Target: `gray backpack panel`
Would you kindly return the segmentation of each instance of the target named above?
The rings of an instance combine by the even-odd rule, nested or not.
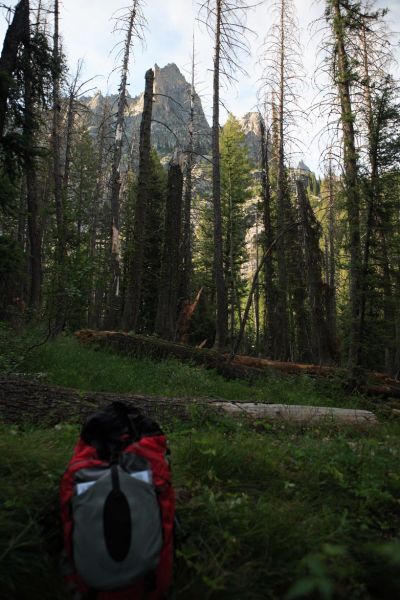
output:
[[[74,561],[78,573],[90,587],[100,591],[114,590],[130,586],[137,580],[154,571],[158,567],[162,545],[162,530],[159,506],[153,485],[137,479],[119,467],[114,467],[117,474],[117,492],[111,469],[107,469],[87,490],[73,498],[74,523],[73,538]],[[113,505],[114,496],[118,496],[114,514],[107,508]],[[117,548],[116,552],[109,552],[112,544]],[[110,533],[115,536],[113,541],[109,541]]]

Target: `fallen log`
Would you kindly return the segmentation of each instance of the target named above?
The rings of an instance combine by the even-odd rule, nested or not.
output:
[[[250,380],[264,376],[265,372],[260,368],[240,364],[235,362],[230,364],[225,356],[211,349],[201,349],[178,343],[167,341],[160,338],[137,335],[132,335],[121,332],[83,330],[78,331],[75,335],[81,344],[104,350],[109,350],[125,356],[144,357],[159,360],[170,358],[175,358],[181,361],[216,369],[218,373],[229,379],[243,379]]]
[[[378,423],[376,415],[370,411],[324,407],[298,406],[233,402],[204,398],[195,399],[183,398],[172,398],[93,392],[80,392],[74,389],[45,385],[32,381],[13,378],[0,379],[0,419],[6,423],[19,423],[27,422],[43,426],[53,426],[61,422],[82,422],[90,413],[115,401],[122,401],[137,408],[146,415],[164,424],[176,419],[187,420],[193,417],[193,412],[200,409],[252,420],[261,420],[272,421],[281,420],[303,425],[321,422],[358,426],[372,426]]]
[[[345,376],[347,373],[347,369],[336,367],[311,364],[295,363],[279,361],[256,357],[241,355],[236,355],[232,361],[233,364],[240,364],[245,366],[263,369],[275,369],[290,374],[297,374],[313,375],[321,377]],[[223,356],[228,358],[228,353]]]
[[[360,391],[366,395],[374,398],[379,397],[384,399],[393,398],[400,398],[400,387],[396,387],[389,385],[371,385],[367,386],[361,386]]]
[[[41,384],[33,381],[16,378],[2,378],[0,382],[0,419],[7,423],[22,423],[26,421],[34,424],[47,425],[53,425],[62,422],[82,422],[88,414],[115,401],[122,401],[137,408],[142,412],[150,417],[163,422],[176,418],[189,419],[194,406],[204,406],[209,401],[192,399],[188,402],[184,399],[157,397],[150,397],[137,394],[128,395],[124,394],[93,392],[82,392],[74,389]]]
[[[126,356],[145,357],[161,360],[172,357],[182,361],[215,369],[226,378],[252,380],[266,376],[270,370],[289,375],[308,375],[314,377],[339,377],[343,379],[345,384],[350,373],[347,369],[330,366],[274,361],[268,359],[238,355],[231,361],[229,353],[220,354],[214,350],[194,347],[182,344],[170,342],[159,338],[128,334],[123,332],[83,330],[75,334],[81,344],[105,350],[109,350]],[[360,387],[359,391],[368,396],[378,398],[400,398],[400,383],[381,373],[372,372],[367,374],[369,383]]]
[[[274,369],[282,372],[295,375],[302,374],[320,377],[347,377],[349,373],[348,369],[335,366],[300,363],[294,363],[279,361],[275,361],[268,359],[242,355],[236,355],[232,363],[262,369]],[[386,395],[389,393],[400,393],[400,382],[383,373],[375,372],[368,372],[367,377],[371,382],[376,381],[377,386],[366,386],[366,390],[369,388],[372,395]],[[224,354],[225,358],[230,355]],[[379,385],[381,389],[378,389]]]
[[[305,406],[301,405],[267,404],[245,403],[222,402],[213,404],[232,416],[246,416],[256,419],[264,419],[268,421],[282,420],[297,424],[309,424],[324,422],[335,422],[338,424],[361,425],[359,426],[379,424],[376,415],[370,411],[338,408]]]

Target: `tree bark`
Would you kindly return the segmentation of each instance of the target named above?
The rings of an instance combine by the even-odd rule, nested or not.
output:
[[[154,71],[150,68],[145,74],[145,84],[144,103],[140,131],[139,164],[138,184],[134,218],[134,234],[132,264],[129,270],[129,278],[125,303],[123,321],[124,330],[136,331],[138,326],[142,292],[142,285],[144,261],[144,239],[147,205],[150,200],[148,187],[150,172],[151,130],[154,78]]]
[[[24,166],[26,181],[26,193],[28,224],[29,246],[29,305],[33,317],[36,315],[40,307],[42,279],[42,234],[40,220],[40,208],[37,177],[36,140],[37,120],[35,114],[35,100],[33,87],[30,40],[31,40],[30,25],[29,2],[27,14],[25,14],[26,22],[25,46],[23,58],[24,69],[24,123],[23,128],[25,149]]]
[[[276,293],[274,279],[273,252],[267,253],[266,252],[273,242],[273,232],[271,212],[271,192],[270,179],[269,156],[270,134],[266,130],[264,121],[260,116],[261,158],[262,181],[263,217],[264,232],[263,241],[263,246],[265,255],[264,268],[265,311],[264,337],[266,342],[266,354],[270,356],[275,356],[276,352],[275,346],[277,338],[276,325]]]
[[[53,179],[57,232],[55,260],[55,296],[53,299],[54,306],[53,311],[53,335],[56,335],[62,331],[65,325],[67,308],[65,295],[66,279],[66,235],[65,210],[62,186],[61,157],[61,92],[60,88],[61,82],[61,63],[59,33],[59,0],[54,0],[54,23],[53,46],[53,85],[52,132],[51,141],[53,157]]]
[[[99,309],[99,304],[96,300],[96,283],[97,275],[95,267],[98,250],[98,235],[99,223],[101,200],[103,196],[105,188],[105,176],[104,172],[105,168],[106,146],[107,125],[110,114],[110,106],[108,101],[105,97],[102,112],[102,117],[97,136],[97,163],[96,168],[97,172],[96,179],[96,184],[90,208],[90,222],[89,226],[90,234],[89,251],[90,263],[92,268],[88,312],[88,323],[89,327],[99,327],[101,320],[101,312]]]
[[[355,142],[354,117],[351,96],[351,69],[345,43],[345,29],[344,18],[341,11],[341,0],[332,0],[333,16],[333,32],[336,46],[337,60],[337,79],[336,83],[338,90],[341,109],[341,120],[343,135],[344,163],[344,175],[346,198],[346,204],[349,223],[350,275],[350,307],[351,317],[349,351],[349,366],[353,372],[354,380],[359,379],[361,348],[360,327],[362,271],[360,231],[360,205],[357,154]]]
[[[193,303],[189,301],[191,300],[184,301],[178,320],[177,325],[177,340],[179,343],[188,344],[190,323],[193,316],[200,301],[203,292],[203,286],[199,291]]]
[[[118,324],[121,317],[120,313],[121,309],[121,261],[120,238],[120,202],[121,180],[121,163],[123,142],[124,126],[125,121],[124,116],[126,105],[127,84],[130,55],[136,11],[133,7],[130,12],[127,28],[122,66],[118,103],[111,178],[111,194],[110,198],[111,210],[110,238],[111,242],[110,254],[111,278],[109,291],[107,321],[107,326],[114,327]]]
[[[213,110],[212,133],[212,157],[214,224],[214,277],[216,289],[217,304],[216,317],[216,329],[215,348],[222,349],[225,347],[228,325],[227,295],[224,277],[223,252],[222,218],[221,199],[220,166],[220,147],[219,143],[220,129],[219,123],[220,83],[221,39],[221,23],[222,19],[221,4],[221,0],[216,0],[215,7],[215,40],[214,55],[213,78]]]
[[[379,424],[375,414],[369,411],[349,409],[275,404],[259,404],[240,402],[217,401],[209,398],[195,399],[187,399],[91,392],[82,393],[74,389],[48,386],[25,380],[15,379],[0,379],[0,413],[4,422],[15,424],[29,422],[41,426],[50,427],[61,422],[81,422],[92,413],[116,401],[123,402],[138,409],[148,417],[155,419],[162,424],[173,421],[177,418],[190,421],[194,407],[204,410],[227,414],[235,418],[254,420],[281,421],[301,425],[309,425],[322,422],[335,425],[367,426],[375,426]]]
[[[192,225],[191,220],[193,187],[192,174],[194,163],[194,128],[195,106],[195,66],[194,62],[195,58],[194,39],[193,37],[192,77],[191,81],[190,102],[190,110],[188,126],[188,141],[187,156],[185,166],[184,189],[183,216],[182,245],[182,268],[180,290],[180,302],[182,307],[191,300],[191,283],[193,267],[192,262]]]
[[[314,360],[325,364],[331,362],[332,358],[332,342],[330,339],[329,330],[327,324],[325,310],[325,300],[323,291],[322,268],[322,255],[319,244],[320,236],[320,227],[314,215],[302,180],[297,180],[296,184],[299,207],[301,218],[301,228],[303,235],[307,280],[309,291],[311,314],[312,344],[313,348]]]
[[[167,197],[161,270],[157,312],[155,323],[155,333],[168,340],[175,340],[176,336],[178,309],[179,280],[181,229],[183,176],[179,164],[171,163],[169,167],[168,180],[168,192]]]
[[[379,191],[378,162],[377,157],[379,142],[379,130],[374,118],[371,94],[371,81],[369,69],[369,62],[366,33],[367,27],[363,19],[361,26],[361,41],[363,76],[364,80],[363,87],[363,99],[366,116],[368,155],[370,166],[369,180],[366,186],[367,216],[366,229],[364,239],[364,250],[361,273],[360,308],[360,322],[359,326],[360,330],[359,334],[361,347],[360,350],[360,363],[362,360],[362,350],[364,338],[366,312],[369,287],[368,278],[370,267],[370,257],[374,225],[376,222],[376,216],[375,214]]]
[[[277,232],[279,239],[277,246],[278,271],[277,334],[277,355],[274,357],[287,361],[290,357],[289,327],[288,314],[288,295],[287,272],[287,263],[286,248],[283,236],[280,235],[287,225],[287,191],[285,167],[284,132],[285,88],[286,84],[285,77],[285,59],[286,55],[285,40],[286,33],[285,28],[285,1],[281,0],[279,36],[280,36],[280,49],[278,62],[279,76],[279,83],[277,115],[278,150],[277,173]]]
[[[0,140],[4,135],[6,120],[7,106],[13,74],[15,70],[17,63],[18,52],[22,44],[29,43],[29,32],[27,32],[26,23],[29,22],[29,0],[20,0],[15,9],[12,21],[7,29],[0,58]]]
[[[331,159],[330,157],[328,176],[328,195],[328,246],[329,248],[327,265],[328,275],[328,319],[330,334],[332,340],[336,346],[337,315],[336,314],[337,309],[336,304],[336,275],[335,252],[335,224],[334,201],[334,183]]]

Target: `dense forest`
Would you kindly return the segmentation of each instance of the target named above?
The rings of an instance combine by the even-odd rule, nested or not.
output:
[[[391,15],[400,16],[399,0],[387,0],[392,13],[383,8],[383,0],[150,0],[124,0],[117,0],[6,0],[0,4],[4,37],[0,62],[0,596],[4,600],[66,600],[70,598],[177,600],[392,600],[400,597],[400,130],[399,41]],[[79,56],[95,54],[104,73],[69,58],[78,38]],[[104,553],[106,545],[120,578],[105,582]],[[81,558],[98,561],[87,579],[78,566]],[[156,546],[148,543],[146,524],[159,524]],[[154,41],[157,51],[147,65],[145,42]],[[139,552],[124,560],[132,539]],[[150,546],[152,563],[141,561]]]
[[[121,330],[280,360],[349,366],[358,378],[365,367],[398,376],[400,367],[400,98],[391,35],[386,22],[387,11],[376,8],[371,2],[332,0],[320,3],[321,62],[315,78],[320,88],[317,108],[326,120],[321,176],[314,175],[302,160],[297,167],[292,157],[303,115],[300,109],[302,55],[293,0],[277,0],[264,6],[269,29],[256,59],[264,66],[257,94],[259,110],[240,118],[230,114],[222,127],[221,86],[243,77],[242,56],[249,52],[250,36],[245,20],[251,5],[243,0],[209,0],[198,6],[197,20],[209,31],[213,47],[213,115],[209,126],[196,90],[195,39],[193,43],[192,75],[188,83],[174,64],[134,75],[143,79],[143,94],[136,98],[129,96],[128,85],[142,38],[157,34],[146,30],[146,5],[134,0],[116,18],[115,33],[119,46],[116,67],[121,81],[116,95],[93,94],[93,81],[83,81],[81,64],[72,72],[62,48],[59,1],[22,1],[5,10],[8,24],[0,61],[0,221],[1,319],[11,322],[47,322],[50,335],[84,328]]]

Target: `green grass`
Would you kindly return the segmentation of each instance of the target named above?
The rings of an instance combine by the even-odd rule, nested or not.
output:
[[[204,397],[277,403],[356,407],[367,404],[365,399],[354,397],[349,398],[342,393],[339,382],[318,381],[306,376],[281,377],[273,373],[261,380],[251,384],[240,380],[227,381],[215,371],[170,360],[157,362],[147,359],[129,358],[81,347],[73,337],[64,337],[55,342],[44,345],[29,354],[21,369],[31,374],[40,373],[48,383],[76,388],[86,391],[96,391],[122,393],[135,393],[173,397]]]
[[[58,483],[72,449],[78,432],[77,427],[65,427],[55,430],[24,429],[3,426],[0,430],[0,543],[0,582],[1,598],[12,600],[24,600],[31,598],[54,600],[65,598],[57,569],[57,565],[61,546],[58,512]]]
[[[179,544],[176,568],[176,588],[178,600],[247,600],[303,598],[329,600],[392,600],[400,596],[400,423],[380,415],[380,426],[369,431],[324,425],[305,428],[259,421],[252,426],[198,412],[189,424],[176,423],[168,432],[172,453],[172,468],[179,512],[185,535]],[[66,600],[57,565],[61,540],[57,508],[59,480],[79,432],[78,426],[62,425],[52,429],[0,426],[0,597],[9,600]],[[36,349],[17,365],[28,376],[38,376],[50,383],[86,390],[177,396],[204,396],[231,399],[303,404],[369,407],[363,397],[346,397],[338,383],[307,378],[282,378],[272,375],[253,383],[225,380],[214,372],[172,361],[157,364],[150,360],[137,360],[80,348],[73,338],[66,337]]]
[[[394,599],[400,595],[400,542],[399,538],[400,516],[399,504],[400,482],[398,467],[400,448],[398,429],[391,425],[383,426],[379,433],[359,435],[352,431],[334,432],[324,428],[303,430],[278,426],[268,428],[262,433],[228,420],[201,421],[169,431],[174,479],[178,500],[178,510],[187,539],[179,544],[176,580],[177,597],[184,599],[223,599],[252,600],[290,598]],[[57,514],[58,481],[72,450],[79,428],[70,425],[47,430],[1,427],[0,452],[1,501],[0,534],[0,587],[5,598],[12,600],[62,600],[65,596],[57,569],[59,546],[59,524]]]

